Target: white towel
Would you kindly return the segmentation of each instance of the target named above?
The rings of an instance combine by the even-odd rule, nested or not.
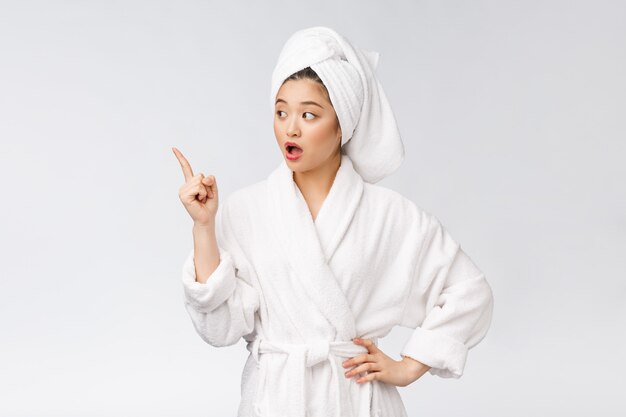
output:
[[[375,75],[380,53],[361,49],[351,44],[348,39],[328,27],[316,26],[296,31],[286,42],[281,51],[272,75],[271,96],[271,106],[274,110],[277,93],[285,79],[299,70],[310,67],[316,72],[328,90],[331,102],[338,117],[342,133],[342,152],[350,157],[356,170],[366,182],[375,183],[394,172],[401,164],[404,158],[404,147],[393,111],[381,85]]]

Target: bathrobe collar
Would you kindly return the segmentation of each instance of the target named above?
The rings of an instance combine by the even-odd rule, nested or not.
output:
[[[356,336],[355,320],[347,299],[336,277],[328,264],[344,236],[359,205],[364,186],[362,177],[356,172],[348,155],[342,154],[340,166],[330,190],[314,222],[308,207],[293,178],[293,173],[284,159],[268,178],[268,191],[270,195],[272,233],[301,284],[317,308],[336,329],[338,340],[350,340]]]

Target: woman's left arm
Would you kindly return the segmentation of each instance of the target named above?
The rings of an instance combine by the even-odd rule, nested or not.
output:
[[[357,377],[357,383],[377,380],[399,386],[405,386],[420,378],[426,372],[446,378],[460,378],[463,373],[468,351],[482,340],[490,327],[494,303],[493,293],[484,275],[446,230],[435,216],[418,209],[414,225],[406,229],[415,236],[424,236],[419,239],[410,240],[409,247],[419,246],[414,249],[413,271],[400,325],[415,329],[400,353],[403,359],[395,360],[384,353],[369,339],[355,339],[355,343],[364,345],[369,351],[344,361],[344,367],[350,368],[346,373],[346,377]],[[365,376],[360,374],[367,371]]]
[[[494,299],[492,290],[484,275],[434,215],[426,214],[427,231],[416,263],[413,281],[403,316],[402,325],[415,329],[410,338],[401,351],[402,356],[414,359],[431,367],[429,373],[446,378],[460,378],[463,373],[468,351],[482,340],[490,327],[493,311]]]

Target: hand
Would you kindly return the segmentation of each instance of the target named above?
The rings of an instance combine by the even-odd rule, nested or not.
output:
[[[182,168],[185,180],[185,184],[182,185],[179,190],[179,196],[186,209],[192,218],[195,224],[204,226],[209,224],[215,220],[215,216],[218,208],[218,190],[216,181],[213,175],[206,177],[201,173],[194,175],[190,165],[187,160],[177,148],[172,149]]]
[[[354,343],[364,346],[368,349],[368,353],[361,354],[344,361],[343,368],[354,367],[346,373],[346,377],[358,376],[357,383],[362,383],[375,380],[401,387],[406,386],[418,379],[431,368],[431,367],[411,358],[405,357],[398,361],[388,356],[377,347],[371,340],[355,338]],[[368,371],[364,377],[358,374]]]

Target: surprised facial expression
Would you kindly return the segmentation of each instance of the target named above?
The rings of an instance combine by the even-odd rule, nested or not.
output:
[[[336,155],[340,148],[341,140],[341,131],[336,113],[322,85],[312,80],[306,79],[286,81],[277,92],[274,119],[274,131],[277,143],[289,167],[294,171],[308,171],[320,166]]]

